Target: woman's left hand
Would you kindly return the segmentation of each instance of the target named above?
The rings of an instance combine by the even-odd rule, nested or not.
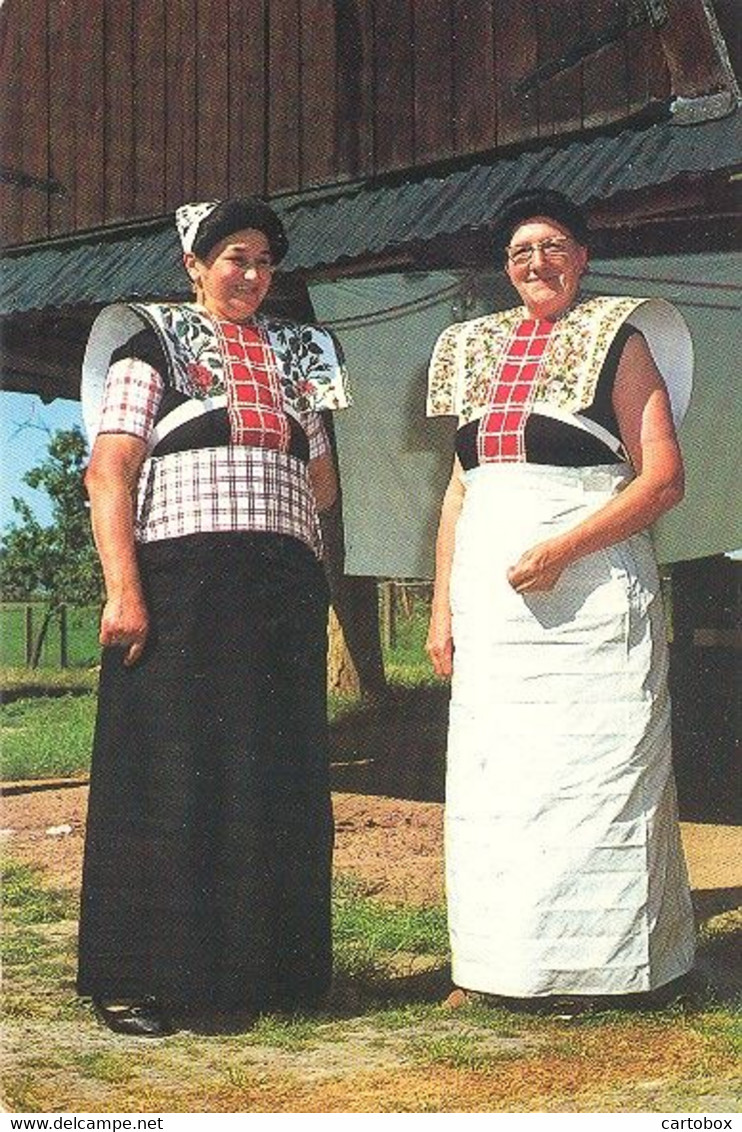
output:
[[[554,540],[548,540],[535,546],[524,552],[516,563],[507,569],[507,579],[512,588],[519,593],[525,593],[551,590],[559,579],[566,564],[558,553]]]

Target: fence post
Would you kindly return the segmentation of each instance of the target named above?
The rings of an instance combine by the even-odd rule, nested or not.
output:
[[[60,607],[59,616],[60,650],[60,667],[65,670],[68,666],[68,628],[67,605],[63,603]]]
[[[29,604],[25,604],[25,661],[26,667],[31,667],[33,659],[33,606]]]
[[[396,587],[393,580],[385,580],[381,585],[381,609],[382,639],[386,648],[393,648],[396,642],[396,610],[395,605]]]

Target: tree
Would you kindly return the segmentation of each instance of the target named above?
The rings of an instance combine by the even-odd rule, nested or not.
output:
[[[382,697],[387,689],[379,630],[378,603],[376,579],[368,577],[352,577],[345,574],[344,563],[344,535],[341,496],[330,510],[321,515],[321,521],[325,555],[324,563],[329,583],[332,603],[329,622],[328,681],[330,691],[343,694],[361,694],[375,698]]]
[[[49,625],[65,605],[79,606],[98,602],[101,598],[102,580],[98,559],[92,541],[83,477],[88,448],[81,431],[77,426],[67,430],[58,430],[51,435],[47,456],[40,464],[26,472],[22,480],[31,487],[44,491],[52,503],[52,521],[47,527],[40,524],[28,503],[13,497],[13,507],[20,520],[9,525],[3,534],[0,558],[2,569],[4,598],[14,600],[43,600],[46,604],[45,616],[33,647],[32,667],[37,668]]]

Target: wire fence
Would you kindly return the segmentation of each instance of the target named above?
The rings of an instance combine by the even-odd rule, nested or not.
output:
[[[81,607],[63,606],[59,614],[52,618],[44,635],[37,667],[50,669],[91,667],[99,662],[98,632],[100,609],[98,605]],[[43,602],[1,602],[0,607],[0,665],[7,667],[32,667],[47,609]],[[431,590],[430,583],[393,579],[379,580],[379,613],[381,638],[384,649],[393,649],[398,641],[400,626],[417,617],[426,616]]]
[[[82,607],[64,606],[50,621],[41,646],[38,664],[39,668],[84,668],[97,664],[99,659],[98,630],[100,607],[96,605]],[[0,607],[0,665],[7,667],[31,667],[45,620],[47,609],[43,602],[1,602]]]

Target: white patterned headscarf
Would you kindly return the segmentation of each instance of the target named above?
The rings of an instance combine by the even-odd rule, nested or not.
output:
[[[209,202],[189,203],[180,206],[175,213],[176,225],[184,252],[191,253],[201,222],[214,211],[220,203],[218,200]]]
[[[194,254],[201,258],[221,240],[233,233],[246,229],[255,229],[264,233],[268,240],[273,261],[276,265],[283,259],[288,248],[288,239],[281,219],[266,202],[256,197],[239,197],[225,200],[185,204],[176,210],[175,219],[184,252]]]

